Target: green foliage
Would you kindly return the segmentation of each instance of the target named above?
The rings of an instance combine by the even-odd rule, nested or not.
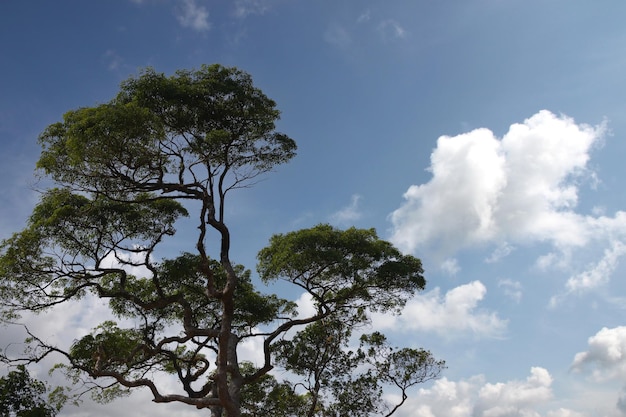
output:
[[[293,339],[276,343],[277,353],[277,361],[287,370],[301,377],[301,384],[307,395],[300,394],[299,398],[308,398],[306,416],[334,416],[351,417],[377,415],[390,415],[407,399],[407,390],[414,385],[436,378],[445,367],[445,361],[436,361],[428,351],[408,348],[396,349],[389,345],[384,335],[377,333],[361,336],[359,348],[350,347],[352,328],[341,320],[321,320],[308,325],[305,329],[297,333]],[[386,403],[383,399],[383,390],[386,387],[400,391],[401,403],[393,405]]]
[[[213,328],[219,325],[220,315],[220,302],[207,294],[206,278],[201,271],[201,260],[199,256],[189,253],[184,253],[175,259],[165,260],[155,267],[152,278],[139,278],[127,275],[123,290],[131,296],[111,298],[112,311],[122,318],[133,318],[140,314],[154,319],[161,324],[170,324],[184,319],[187,313],[193,325],[205,328]],[[238,284],[235,290],[234,305],[234,319],[232,325],[237,329],[241,329],[240,337],[256,326],[272,322],[280,314],[291,315],[295,310],[295,304],[279,298],[274,295],[264,295],[257,291],[252,284],[249,271],[241,265],[233,265],[238,278]],[[209,265],[216,287],[222,290],[227,280],[226,273],[220,263],[210,259]],[[105,282],[106,292],[114,293],[121,290],[118,280],[111,276]],[[147,311],[145,306],[155,306]],[[172,300],[171,304],[161,300]]]
[[[298,286],[309,292],[320,309],[330,309],[345,308],[378,311],[396,311],[404,305],[408,297],[425,287],[421,262],[415,257],[403,254],[389,243],[378,238],[374,229],[355,229],[340,230],[328,225],[322,224],[311,228],[273,236],[270,241],[270,245],[259,252],[258,256],[259,262],[257,268],[262,279],[267,282],[281,278]]]
[[[205,181],[199,176],[199,168],[208,166],[214,177],[230,171],[234,179],[230,186],[235,186],[292,158],[295,154],[296,143],[286,135],[273,131],[280,113],[276,108],[276,103],[254,87],[250,75],[235,68],[226,68],[219,65],[206,65],[195,71],[180,70],[171,78],[147,68],[139,77],[126,80],[117,98],[106,104],[91,108],[83,108],[66,113],[62,121],[47,128],[39,138],[44,150],[37,165],[57,181],[91,191],[95,189],[110,194],[158,190],[191,194],[202,189],[192,181]],[[172,181],[171,175],[190,180]]]
[[[214,417],[265,416],[347,416],[390,415],[405,401],[409,387],[437,376],[445,365],[423,350],[391,348],[382,334],[366,335],[356,348],[353,333],[369,323],[370,312],[398,313],[412,295],[426,286],[420,261],[378,238],[374,229],[338,229],[328,225],[272,236],[269,245],[258,253],[258,273],[265,284],[280,279],[292,284],[312,298],[316,310],[308,317],[297,316],[296,303],[256,290],[249,269],[230,260],[231,236],[226,220],[226,196],[234,189],[248,186],[258,177],[295,156],[296,142],[274,129],[280,115],[275,102],[253,85],[251,77],[238,69],[212,65],[167,76],[149,69],[123,83],[117,96],[108,103],[69,111],[40,135],[42,154],[36,166],[57,183],[55,187],[43,193],[24,230],[0,243],[0,319],[16,320],[21,312],[39,312],[89,296],[107,301],[116,323],[107,317],[89,333],[57,347],[29,333],[29,347],[20,358],[4,360],[32,364],[55,352],[66,360],[56,368],[64,369],[72,381],[81,384],[97,401],[106,402],[129,393],[133,388],[148,388],[156,403],[177,402],[208,409]],[[161,243],[175,234],[177,222],[190,214],[197,223],[197,235],[182,242],[179,256],[162,259]],[[263,361],[257,368],[238,359],[237,349],[242,341],[261,340]],[[387,386],[400,390],[402,403],[386,405],[381,394]],[[176,390],[159,385],[162,377],[178,380]],[[279,381],[271,369],[279,365],[290,377]],[[220,253],[211,259],[207,247]]]
[[[60,398],[52,396],[47,402],[43,397],[48,390],[43,382],[31,378],[26,368],[22,365],[17,367],[17,370],[9,372],[7,376],[0,378],[0,417],[53,417],[58,413],[62,406],[62,402],[56,401]]]
[[[254,383],[245,385],[242,390],[242,417],[299,417],[305,415],[309,401],[309,395],[296,393],[295,388],[292,383],[288,381],[278,382],[274,376],[265,374]],[[243,375],[252,375],[256,370],[250,362],[243,362],[241,365]]]

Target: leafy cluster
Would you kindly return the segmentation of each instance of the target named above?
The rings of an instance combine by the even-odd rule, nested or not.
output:
[[[63,404],[63,397],[59,395],[57,391],[52,391],[48,400],[43,397],[48,390],[44,383],[31,377],[25,366],[21,365],[15,370],[10,372],[4,377],[0,378],[0,417],[54,417],[60,410]]]

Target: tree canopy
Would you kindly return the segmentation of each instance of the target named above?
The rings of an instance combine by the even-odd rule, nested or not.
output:
[[[233,190],[251,185],[258,177],[295,156],[296,142],[274,128],[280,114],[275,103],[254,86],[249,75],[237,69],[213,65],[190,71],[182,70],[169,77],[150,69],[124,82],[118,95],[108,103],[71,111],[41,134],[42,154],[36,166],[57,184],[43,194],[25,229],[4,240],[0,248],[0,299],[4,320],[17,320],[22,312],[39,312],[89,296],[107,300],[113,316],[68,345],[52,345],[31,333],[29,351],[19,358],[4,357],[8,362],[31,363],[53,353],[63,357],[62,366],[73,379],[89,376],[96,397],[106,401],[137,387],[148,387],[156,403],[178,402],[209,409],[213,416],[335,416],[390,415],[407,399],[407,388],[438,376],[445,364],[423,349],[392,348],[381,333],[364,334],[371,311],[396,313],[425,283],[420,261],[379,238],[373,229],[338,229],[325,224],[272,237],[267,247],[258,252],[258,277],[268,285],[277,280],[288,282],[307,294],[315,305],[312,315],[299,315],[296,304],[275,294],[264,294],[255,287],[250,270],[231,261],[231,234],[226,218],[227,195]],[[157,250],[164,240],[173,238],[177,221],[189,215],[197,221],[197,234],[192,241],[180,242],[180,255],[159,259]],[[242,341],[254,338],[262,340],[264,362],[255,365],[239,358],[237,349]],[[402,402],[388,405],[382,398],[383,388],[399,389]],[[160,378],[176,378],[180,391],[166,391]],[[292,376],[279,381],[271,371],[278,365]],[[208,255],[217,248],[216,260]]]
[[[0,378],[0,417],[54,417],[59,411],[63,403],[63,397],[54,395],[60,393],[57,391],[52,391],[48,400],[44,399],[44,395],[48,390],[44,383],[31,377],[28,371],[24,365],[19,365],[16,370],[11,371],[4,377]]]

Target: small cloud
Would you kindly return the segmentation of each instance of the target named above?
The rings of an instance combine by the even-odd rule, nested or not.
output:
[[[209,11],[203,6],[198,6],[195,0],[182,0],[181,7],[177,9],[176,15],[177,19],[182,26],[199,32],[208,31],[211,27],[209,20]]]
[[[610,247],[605,249],[603,257],[594,265],[585,271],[568,279],[566,287],[569,292],[575,292],[595,288],[606,283],[616,268],[620,257],[626,254],[626,245],[619,241],[612,241]]]
[[[498,287],[502,288],[505,295],[510,298],[517,303],[521,302],[522,294],[522,287],[521,283],[517,281],[513,281],[509,279],[503,279],[498,282]]]
[[[626,244],[616,240],[609,243],[609,247],[605,248],[602,258],[597,262],[584,271],[569,278],[566,283],[564,292],[551,297],[549,304],[549,308],[555,308],[564,299],[569,295],[582,293],[599,287],[608,283],[617,266],[621,257],[626,254]]]
[[[334,24],[327,29],[324,34],[324,40],[332,45],[336,47],[342,48],[346,48],[351,45],[352,39],[348,31],[344,27],[337,24]]]
[[[239,18],[245,18],[250,15],[263,15],[270,7],[268,2],[263,0],[235,0],[235,10],[234,15]]]
[[[570,369],[580,373],[589,367],[593,367],[592,378],[597,381],[618,380],[623,380],[626,376],[626,326],[618,326],[620,327],[610,328],[604,327],[595,335],[588,339],[588,351],[576,353]]]
[[[359,203],[362,198],[359,194],[354,194],[351,198],[351,203],[347,206],[335,213],[331,217],[331,222],[342,225],[346,225],[354,222],[358,220],[363,216],[359,209]]]
[[[404,39],[407,35],[407,31],[396,21],[392,19],[388,19],[381,22],[378,26],[378,31],[380,32],[384,39]]]
[[[509,255],[515,248],[506,242],[504,242],[495,249],[490,256],[485,259],[485,263],[495,263]]]
[[[118,70],[121,64],[122,64],[123,60],[114,50],[107,50],[104,55],[104,59],[107,63],[107,68],[112,71]]]
[[[371,10],[367,9],[357,18],[357,22],[360,23],[364,23],[370,21],[371,18],[370,11]]]
[[[603,206],[594,206],[592,209],[592,214],[597,217],[604,216],[606,213],[606,208]]]
[[[479,302],[483,300],[486,293],[486,287],[479,281],[474,281],[452,289],[442,296],[438,287],[427,293],[418,296],[409,301],[399,316],[390,319],[389,315],[373,314],[373,320],[378,327],[399,328],[405,330],[415,330],[435,333],[447,338],[452,338],[465,333],[471,333],[480,337],[500,337],[504,332],[508,324],[507,320],[500,319],[496,313],[483,310],[478,307]]]
[[[439,266],[441,270],[448,275],[453,276],[457,274],[460,270],[457,259],[455,258],[449,258],[442,262],[443,263]]]

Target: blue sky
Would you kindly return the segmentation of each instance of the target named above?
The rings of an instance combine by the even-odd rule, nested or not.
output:
[[[414,390],[399,417],[614,417],[626,415],[626,196],[624,192],[626,141],[626,2],[615,0],[599,2],[562,0],[319,0],[184,0],[46,1],[0,1],[0,179],[3,189],[0,210],[0,238],[20,229],[46,183],[32,176],[38,154],[37,135],[48,125],[59,120],[65,111],[108,101],[116,94],[120,82],[148,65],[165,74],[215,62],[244,69],[283,112],[278,128],[298,141],[298,157],[255,186],[232,196],[229,218],[234,235],[233,258],[253,269],[256,253],[272,234],[329,222],[341,227],[376,227],[380,236],[424,260],[427,290],[410,302],[400,317],[374,317],[374,323],[399,343],[426,347],[449,364],[442,379]],[[147,396],[141,393],[104,407],[87,402],[80,408],[67,407],[61,416],[114,416],[123,408],[129,416],[197,415],[197,411],[182,407],[145,404]],[[101,305],[83,305],[78,309],[63,309],[33,324],[60,340],[71,339],[102,317]],[[180,224],[181,238],[166,246],[174,254],[184,249],[187,224]],[[6,346],[18,332],[4,330],[1,345]],[[305,310],[308,301],[291,292]],[[254,356],[254,345],[241,352]]]

